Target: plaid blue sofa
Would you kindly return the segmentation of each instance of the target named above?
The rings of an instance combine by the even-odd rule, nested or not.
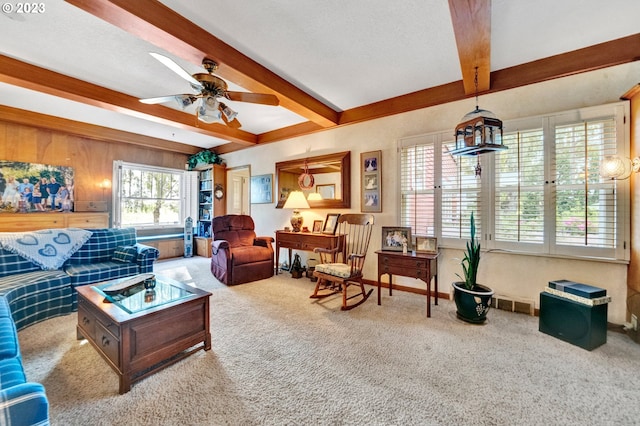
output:
[[[136,228],[126,228],[120,229],[108,228],[106,229],[90,229],[92,234],[88,241],[62,265],[65,272],[69,277],[72,290],[72,310],[77,311],[77,294],[75,287],[138,274],[153,272],[153,265],[159,255],[159,251],[155,248],[137,242]]]
[[[75,287],[112,279],[153,271],[153,264],[160,254],[156,248],[137,243],[135,228],[110,229],[90,229],[92,234],[88,241],[66,261],[59,270],[42,270],[38,265],[0,247],[0,425],[48,425],[48,403],[43,385],[26,381],[19,349],[17,331],[37,322],[53,317],[70,313],[77,310],[77,294]]]
[[[49,425],[49,406],[44,387],[39,383],[27,382],[22,363],[18,341],[17,332],[8,302],[4,297],[0,297],[0,425]]]
[[[91,229],[92,234],[88,241],[66,261],[59,270],[43,270],[36,264],[4,249],[0,249],[0,295],[5,297],[9,305],[17,330],[49,318],[70,313],[77,310],[77,294],[75,287],[111,279],[119,278],[153,271],[153,264],[160,254],[156,248],[137,243],[136,230],[132,228],[117,229],[113,228]]]

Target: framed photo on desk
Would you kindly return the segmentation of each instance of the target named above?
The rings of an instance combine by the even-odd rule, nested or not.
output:
[[[437,253],[438,249],[437,248],[437,238],[416,236],[416,244],[415,249],[416,253],[420,253],[433,254]]]
[[[340,215],[339,213],[330,213],[328,214],[327,214],[326,218],[322,232],[324,234],[331,234],[331,235],[335,234],[337,227],[338,223],[338,219]]]
[[[411,227],[382,227],[382,250],[391,251],[403,251],[403,245],[407,245],[407,250],[412,251]]]

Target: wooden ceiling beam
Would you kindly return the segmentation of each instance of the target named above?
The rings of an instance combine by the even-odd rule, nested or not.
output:
[[[220,64],[216,74],[252,92],[273,94],[278,97],[281,106],[323,127],[331,127],[338,122],[338,112],[321,102],[266,68],[159,2],[154,0],[65,0],[69,3],[128,32],[194,64],[200,64],[203,58],[211,59]]]
[[[632,62],[640,60],[640,33],[569,52],[496,71],[491,73],[492,88],[484,93],[493,93],[559,78]],[[344,111],[340,117],[339,125],[348,125],[457,101],[472,97],[474,94],[466,94],[461,80],[426,89]],[[280,130],[259,134],[259,143],[274,142],[297,136],[294,132],[298,126],[307,133],[313,133],[313,129],[302,125],[292,126],[288,132]]]
[[[254,134],[220,124],[206,124],[198,121],[194,115],[159,105],[149,105],[141,103],[137,98],[42,68],[0,55],[0,81],[10,84],[94,106],[171,126],[238,143],[246,147],[255,145],[257,138]]]
[[[467,95],[489,90],[491,85],[490,77],[491,67],[491,0],[449,0],[450,11],[459,57],[464,85],[464,90]],[[477,89],[475,83],[476,67],[477,69]]]

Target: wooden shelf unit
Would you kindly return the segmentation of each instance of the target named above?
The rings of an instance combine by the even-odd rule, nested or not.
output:
[[[198,186],[199,190],[198,199],[198,217],[194,237],[211,238],[211,224],[213,217],[224,215],[226,211],[226,190],[225,186],[226,174],[226,169],[224,165],[209,165],[198,170]],[[214,195],[217,186],[222,186],[224,196],[218,200]]]

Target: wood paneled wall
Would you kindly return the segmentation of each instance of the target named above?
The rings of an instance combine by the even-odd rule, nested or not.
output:
[[[75,174],[75,201],[111,201],[111,190],[104,191],[98,185],[105,179],[112,180],[113,160],[119,160],[156,166],[184,169],[188,155],[169,151],[165,149],[156,149],[112,140],[96,140],[65,132],[3,121],[0,116],[0,160],[27,162],[73,167]]]

